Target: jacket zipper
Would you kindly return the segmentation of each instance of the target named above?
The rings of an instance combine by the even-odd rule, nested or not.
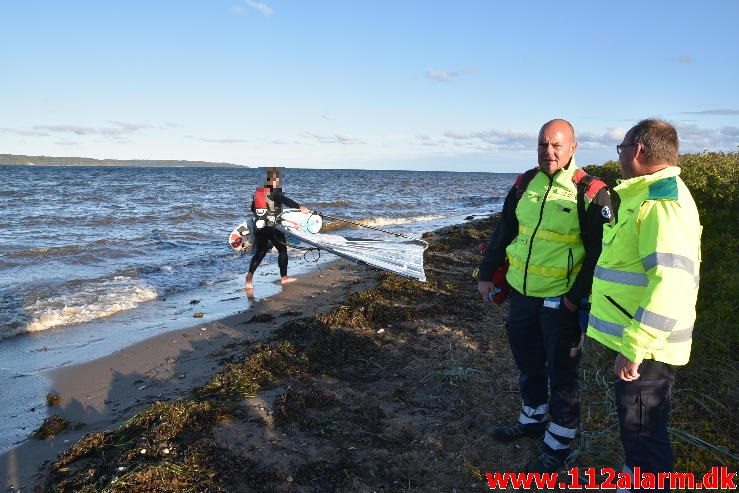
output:
[[[607,300],[612,304],[620,311],[630,319],[630,320],[634,318],[634,316],[632,315],[609,295],[604,295]]]
[[[551,189],[553,185],[554,175],[548,177],[549,181],[549,185],[543,197],[538,222],[531,236],[531,239],[529,243],[529,248],[524,270],[523,293],[525,295],[527,295],[527,284],[528,268],[532,251],[534,238],[542,221],[543,217],[543,210],[548,194]]]

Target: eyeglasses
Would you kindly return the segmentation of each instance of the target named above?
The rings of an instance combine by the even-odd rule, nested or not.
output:
[[[623,149],[630,147],[634,147],[637,145],[634,143],[630,144],[620,144],[616,145],[617,154],[619,155],[622,153]]]

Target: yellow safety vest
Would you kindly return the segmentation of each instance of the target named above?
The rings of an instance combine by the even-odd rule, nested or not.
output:
[[[562,295],[569,290],[581,266],[585,253],[581,237],[577,208],[577,189],[573,181],[573,176],[577,168],[573,158],[569,166],[557,171],[551,178],[540,170],[527,186],[516,207],[516,215],[519,226],[518,234],[507,248],[506,253],[510,264],[506,278],[509,284],[520,293],[535,297],[550,297]]]
[[[615,222],[604,226],[603,249],[596,266],[592,290],[592,305],[587,335],[638,363],[646,358],[674,365],[684,365],[689,360],[699,280],[701,226],[696,206],[688,189],[679,177],[680,169],[676,166],[670,166],[655,173],[622,181],[614,190],[621,199]]]

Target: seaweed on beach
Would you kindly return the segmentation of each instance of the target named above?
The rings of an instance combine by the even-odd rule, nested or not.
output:
[[[505,329],[506,305],[481,304],[472,271],[480,262],[479,245],[490,237],[497,216],[439,230],[427,238],[430,244],[426,254],[427,284],[383,273],[374,287],[343,300],[341,305],[315,317],[305,317],[280,324],[265,344],[231,345],[234,355],[224,360],[216,376],[187,399],[151,405],[117,430],[86,435],[52,465],[48,491],[272,491],[303,492],[326,491],[482,491],[486,471],[519,470],[537,450],[537,440],[527,439],[508,445],[494,443],[487,434],[493,424],[515,420],[520,403],[517,371],[511,356]],[[701,474],[717,463],[737,468],[736,450],[731,433],[737,393],[732,388],[736,373],[736,328],[731,313],[736,304],[735,279],[736,252],[722,253],[734,264],[721,264],[719,241],[728,242],[709,217],[705,220],[703,284],[691,363],[678,371],[671,431],[676,450],[676,468]],[[610,353],[588,340],[582,360],[582,430],[576,442],[578,454],[569,465],[618,467],[623,461],[613,398]]]
[[[53,437],[65,430],[70,425],[70,421],[58,415],[52,415],[44,420],[42,424],[32,435],[32,437],[41,440]]]
[[[300,374],[305,364],[305,357],[296,350],[294,346],[287,342],[281,342],[265,346],[257,346],[252,353],[242,361],[227,364],[209,383],[197,391],[197,394],[203,397],[212,396],[220,396],[226,398],[245,398],[254,396],[264,385],[276,382],[281,377]]]

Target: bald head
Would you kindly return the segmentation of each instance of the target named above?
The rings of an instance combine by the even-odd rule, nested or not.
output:
[[[539,135],[541,136],[543,132],[548,129],[552,129],[556,131],[560,131],[569,136],[569,137],[574,143],[575,139],[575,135],[574,128],[571,123],[566,120],[562,119],[553,119],[544,124],[541,129]]]
[[[550,176],[569,164],[575,152],[577,145],[575,138],[573,126],[567,121],[562,119],[554,119],[544,124],[539,132],[538,153],[538,158],[539,168],[545,173]]]

